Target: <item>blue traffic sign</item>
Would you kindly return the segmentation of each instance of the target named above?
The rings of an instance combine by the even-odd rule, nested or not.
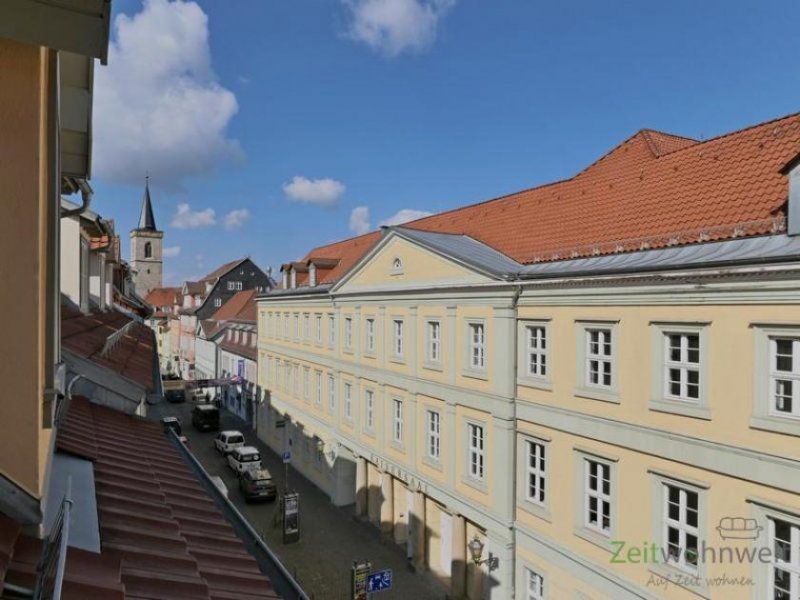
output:
[[[286,450],[282,454],[282,459],[283,463],[290,463],[291,461],[291,451]]]
[[[372,573],[367,576],[367,592],[369,593],[382,591],[391,589],[392,585],[392,569],[387,569],[379,572]]]

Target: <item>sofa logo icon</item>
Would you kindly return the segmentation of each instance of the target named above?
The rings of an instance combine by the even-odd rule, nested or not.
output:
[[[754,540],[758,538],[763,528],[755,519],[738,517],[723,517],[716,528],[720,535],[723,539]]]

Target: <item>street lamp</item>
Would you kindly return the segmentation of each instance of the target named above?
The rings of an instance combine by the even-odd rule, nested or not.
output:
[[[483,542],[476,534],[473,539],[467,544],[473,561],[475,565],[487,564],[488,569],[490,572],[498,567],[499,559],[490,552],[487,559],[481,559],[484,547]]]

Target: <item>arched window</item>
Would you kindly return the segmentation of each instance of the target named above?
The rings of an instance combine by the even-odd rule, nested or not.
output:
[[[391,270],[391,274],[401,274],[403,271],[403,265],[402,260],[398,257],[394,257],[392,263]]]
[[[146,242],[144,246],[144,257],[147,258],[152,258],[152,247],[151,242]]]

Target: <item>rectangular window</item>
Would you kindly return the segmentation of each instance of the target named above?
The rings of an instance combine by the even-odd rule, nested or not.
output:
[[[772,550],[772,564],[770,568],[768,598],[778,600],[800,600],[800,526],[777,518],[768,518],[770,546]]]
[[[769,385],[770,411],[774,416],[800,418],[800,338],[783,338],[773,337],[769,339],[770,353],[770,368]]]
[[[431,362],[438,363],[441,359],[441,326],[439,321],[428,321],[427,325],[428,341],[428,352],[427,359]]]
[[[600,329],[588,328],[586,332],[586,381],[588,385],[607,388],[612,388],[612,344],[611,337],[612,333],[610,329]]]
[[[290,334],[289,315],[288,313],[284,313],[283,324],[283,329],[284,339],[289,339]]]
[[[227,288],[230,292],[231,291],[235,290],[235,282],[231,280],[230,279],[227,283]]]
[[[303,396],[304,400],[309,400],[309,387],[310,371],[309,367],[304,367],[303,372]]]
[[[403,439],[403,404],[402,400],[395,398],[393,401],[393,422],[392,433],[393,441],[397,443],[402,443]]]
[[[375,352],[375,320],[371,318],[366,318],[365,330],[366,344],[365,344],[367,352]]]
[[[469,461],[468,468],[468,476],[474,479],[483,480],[484,476],[484,463],[485,459],[484,446],[484,428],[478,424],[469,423],[467,428],[468,438],[468,457]]]
[[[584,526],[609,536],[611,527],[611,468],[608,464],[585,458],[585,495]]]
[[[393,355],[397,358],[402,358],[404,349],[403,342],[403,328],[404,322],[401,320],[393,320],[393,330],[394,334],[393,339]]]
[[[544,580],[543,576],[529,569],[525,569],[526,575],[526,600],[544,600],[545,594]]]
[[[345,346],[348,350],[353,348],[353,322],[351,317],[347,317],[344,324]]]
[[[365,425],[368,430],[372,431],[374,424],[374,393],[370,390],[365,390]]]
[[[545,505],[546,483],[546,464],[545,445],[539,442],[527,441],[527,462],[526,469],[527,473],[526,498],[532,502],[543,506]]]
[[[296,397],[298,395],[299,379],[299,366],[295,363],[292,367],[292,381],[293,393]]]
[[[482,370],[485,368],[485,329],[483,324],[479,323],[471,323],[469,326],[469,364],[471,369]]]
[[[241,281],[236,281],[236,289],[237,291],[241,291],[243,288],[243,282]]]
[[[328,323],[329,331],[329,337],[328,342],[330,347],[334,347],[336,338],[335,321],[335,315],[329,315],[328,319],[329,325]]]
[[[321,404],[322,390],[322,374],[319,370],[315,372],[316,382],[316,388],[315,402],[318,406]]]
[[[316,315],[315,320],[315,338],[317,343],[320,344],[322,343],[322,315]]]
[[[300,337],[300,321],[299,316],[296,312],[293,317],[294,317],[294,337],[297,341]]]
[[[344,383],[344,411],[345,417],[349,419],[352,418],[352,387],[350,383]]]
[[[440,413],[433,410],[427,410],[427,454],[430,459],[438,462],[440,458]]]
[[[526,326],[527,344],[527,359],[526,364],[528,376],[543,378],[547,377],[547,347],[546,330],[544,326]]]
[[[697,403],[700,397],[700,336],[696,333],[689,334],[666,332],[664,336],[665,352],[664,378],[665,386],[665,397],[672,399]]]
[[[303,314],[303,339],[307,341],[310,339],[310,318],[309,314]]]
[[[328,385],[329,407],[330,410],[335,410],[335,380],[333,376],[329,374],[328,379]]]
[[[672,484],[664,483],[663,488],[663,544],[668,561],[681,569],[693,572],[698,571],[698,561],[699,535],[698,529],[699,517],[699,496],[697,492]]]

